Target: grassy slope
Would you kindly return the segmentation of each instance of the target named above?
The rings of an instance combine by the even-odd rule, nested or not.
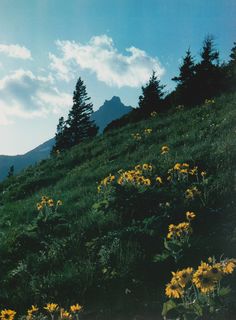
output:
[[[235,150],[235,129],[234,124],[236,113],[236,94],[219,97],[214,105],[197,107],[193,109],[180,111],[173,111],[148,120],[133,124],[98,137],[91,141],[85,142],[75,147],[70,151],[53,159],[47,160],[36,166],[28,169],[23,173],[0,185],[1,194],[0,199],[1,204],[0,211],[0,227],[5,239],[11,239],[14,231],[23,228],[32,221],[37,213],[35,206],[41,196],[45,194],[63,201],[63,209],[66,219],[72,222],[74,231],[80,233],[93,231],[93,224],[96,223],[90,213],[92,204],[97,200],[97,182],[110,173],[117,172],[120,168],[129,169],[139,163],[151,162],[159,167],[160,171],[167,170],[170,164],[182,161],[205,168],[209,175],[209,206],[218,212],[216,218],[218,224],[210,239],[215,239],[218,244],[218,250],[232,256],[236,245],[235,217],[232,212],[233,169]],[[131,136],[132,133],[141,132],[146,128],[152,128],[153,132],[150,136],[140,142],[135,142]],[[170,147],[169,159],[164,161],[160,153],[161,146],[166,144]],[[206,255],[208,254],[207,250],[211,250],[211,246],[206,244]],[[79,254],[75,249],[75,254]]]

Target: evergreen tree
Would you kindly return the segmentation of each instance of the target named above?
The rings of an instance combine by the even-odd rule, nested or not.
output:
[[[194,85],[197,94],[195,98],[195,103],[199,103],[203,102],[206,98],[211,98],[220,93],[221,89],[222,80],[221,75],[222,77],[222,72],[221,68],[219,64],[219,52],[215,49],[214,40],[213,36],[207,36],[204,41],[202,49],[200,55],[202,60],[196,66],[195,71],[196,69],[196,75]]]
[[[228,65],[226,66],[227,78],[227,90],[231,91],[235,91],[236,89],[236,42],[234,42],[234,45],[232,49],[231,50],[230,59]]]
[[[8,178],[12,177],[14,174],[14,165],[13,165],[11,166],[10,166],[7,177]]]
[[[192,105],[194,101],[193,96],[194,98],[194,89],[193,82],[195,74],[195,66],[194,62],[190,49],[188,49],[185,56],[179,69],[179,75],[178,77],[174,77],[172,80],[177,82],[177,86],[175,91],[176,95],[175,93],[176,104],[191,105]]]
[[[93,105],[89,102],[91,98],[87,96],[86,87],[80,77],[77,82],[75,90],[73,96],[73,105],[71,111],[69,112],[68,119],[66,122],[66,125],[68,129],[69,139],[70,146],[76,145],[85,139],[89,137],[96,136],[98,129],[95,124],[91,119],[91,115],[93,111]]]
[[[55,137],[55,144],[52,149],[52,154],[56,152],[58,151],[56,150],[62,151],[68,148],[69,142],[69,138],[68,129],[65,122],[64,117],[60,117],[62,118],[59,118],[59,122],[57,126],[57,131]]]
[[[149,80],[149,82],[145,85],[147,86],[142,87],[142,94],[139,98],[139,104],[140,110],[144,115],[148,115],[153,111],[159,111],[161,110],[164,93],[163,90],[165,86],[160,84],[160,80],[158,80],[155,72],[153,71],[152,75]]]
[[[73,94],[73,104],[72,108],[69,113],[68,118],[66,121],[61,117],[57,126],[57,132],[55,136],[55,144],[52,150],[52,154],[58,151],[63,151],[83,141],[84,139],[95,136],[97,133],[98,129],[94,122],[91,119],[91,115],[93,111],[93,105],[89,102],[90,98],[88,96],[86,91],[86,87],[80,77],[77,82],[75,90]]]

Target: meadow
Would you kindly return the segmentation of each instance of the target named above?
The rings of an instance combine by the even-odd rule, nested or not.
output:
[[[161,314],[168,319],[233,319],[236,312],[234,301],[236,296],[235,255],[236,244],[235,189],[235,138],[236,94],[227,94],[193,108],[178,106],[163,113],[151,113],[149,118],[105,133],[41,162],[6,180],[0,184],[0,255],[1,259],[0,274],[0,310],[16,310],[17,315],[24,315],[31,305],[43,306],[39,318],[46,317],[44,306],[48,303],[55,303],[70,311],[70,305],[83,305],[82,311],[78,314],[58,315],[62,319],[76,317],[82,319],[134,319],[135,315],[160,318]],[[201,276],[205,276],[217,268],[217,275],[209,277],[207,284],[203,283]],[[33,312],[27,319],[38,318]],[[188,280],[183,282],[183,270]],[[2,314],[1,319],[7,318]]]

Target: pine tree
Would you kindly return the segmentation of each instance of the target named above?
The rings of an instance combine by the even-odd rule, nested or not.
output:
[[[52,154],[56,153],[58,151],[63,151],[67,149],[69,145],[69,136],[68,129],[65,122],[64,117],[60,117],[59,120],[59,122],[57,126],[57,131],[55,137],[55,144],[52,149]]]
[[[87,96],[86,87],[80,77],[77,82],[75,90],[73,94],[73,105],[71,111],[69,112],[68,119],[66,122],[66,125],[68,129],[69,138],[69,142],[70,146],[76,145],[85,139],[89,137],[96,136],[98,129],[95,124],[91,119],[91,115],[93,111],[93,105],[89,102],[91,98]]]
[[[14,165],[13,165],[11,166],[10,166],[7,177],[8,178],[12,177],[14,174]]]
[[[149,82],[145,85],[147,86],[142,87],[142,94],[139,98],[139,103],[140,111],[142,111],[144,115],[148,115],[153,111],[160,111],[162,104],[164,94],[163,90],[165,86],[160,84],[160,80],[158,80],[155,72],[153,71],[152,75],[149,80]]]
[[[188,49],[180,67],[179,68],[179,76],[177,77],[172,78],[172,80],[177,82],[177,86],[175,91],[176,95],[176,103],[179,104],[188,105],[192,105],[193,103],[194,91],[193,82],[195,74],[195,66],[193,57],[192,57],[190,49]]]
[[[221,81],[222,72],[221,68],[219,64],[219,52],[215,49],[214,38],[209,35],[204,40],[202,49],[200,55],[202,60],[196,66],[195,71],[196,69],[196,75],[194,84],[197,94],[195,103],[199,103],[203,102],[206,98],[211,98],[220,93],[221,89],[222,79]]]
[[[66,121],[61,117],[57,126],[57,132],[55,136],[55,144],[52,150],[52,155],[59,151],[63,151],[83,141],[84,139],[95,136],[97,133],[98,129],[94,122],[91,119],[91,115],[93,111],[93,105],[89,102],[90,98],[88,96],[86,91],[86,87],[80,77],[77,82],[75,90],[73,94],[73,105],[69,113],[68,118]]]
[[[227,66],[226,65],[227,81],[227,90],[231,91],[235,91],[236,89],[236,42],[234,42],[234,45],[232,49],[231,50],[230,59]]]

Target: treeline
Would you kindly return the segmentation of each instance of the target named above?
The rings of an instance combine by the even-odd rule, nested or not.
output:
[[[105,128],[105,132],[122,126],[128,123],[138,121],[150,115],[151,111],[164,112],[170,109],[174,106],[180,105],[186,107],[193,107],[202,103],[225,92],[233,92],[236,88],[236,41],[231,51],[229,62],[220,63],[220,57],[219,52],[215,47],[214,39],[212,36],[208,36],[204,39],[200,54],[200,61],[196,63],[190,49],[187,50],[185,55],[183,58],[179,68],[179,74],[171,79],[177,84],[175,89],[170,93],[168,94],[164,91],[165,85],[161,84],[154,72],[146,85],[142,87],[142,94],[139,98],[139,107],[121,118],[112,122]]]
[[[179,68],[179,74],[171,79],[177,84],[175,90],[168,94],[165,91],[165,85],[161,84],[154,71],[146,85],[142,87],[142,94],[139,98],[138,108],[133,110],[128,114],[117,120],[113,121],[105,128],[105,132],[124,125],[131,122],[135,122],[147,117],[154,111],[159,112],[164,112],[173,106],[182,105],[180,106],[191,107],[201,104],[207,99],[211,99],[225,92],[230,92],[235,90],[236,84],[236,41],[232,49],[229,61],[220,63],[220,57],[219,52],[215,47],[214,38],[209,35],[204,39],[200,54],[200,61],[196,63],[190,49],[187,50],[185,55]],[[86,87],[80,77],[77,82],[73,97],[73,105],[71,110],[68,115],[66,122],[63,117],[60,118],[55,139],[56,143],[52,151],[54,153],[68,149],[86,139],[95,136],[99,130],[91,119],[91,115],[93,111],[91,103],[86,91]]]

